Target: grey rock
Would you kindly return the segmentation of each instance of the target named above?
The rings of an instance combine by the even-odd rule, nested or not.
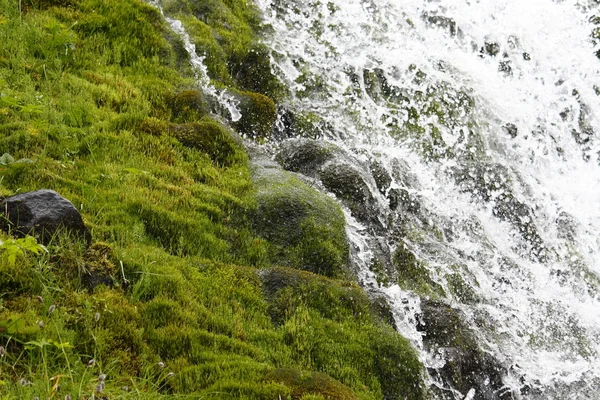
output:
[[[79,212],[72,203],[53,190],[45,189],[24,193],[4,198],[0,203],[0,207],[4,218],[0,223],[0,229],[21,236],[33,234],[44,244],[49,243],[57,231],[63,229],[86,241],[89,246],[91,239],[91,235],[85,225]]]

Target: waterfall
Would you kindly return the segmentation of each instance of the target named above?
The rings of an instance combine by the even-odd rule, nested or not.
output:
[[[272,49],[273,70],[292,90],[291,108],[318,116],[324,127],[322,138],[341,148],[368,182],[371,164],[381,165],[392,181],[380,193],[372,192],[383,228],[374,234],[368,223],[357,222],[347,209],[348,231],[354,245],[353,259],[364,288],[382,293],[392,304],[398,330],[413,341],[430,373],[438,398],[593,398],[600,392],[600,235],[600,153],[598,131],[600,62],[594,54],[594,17],[600,12],[596,2],[579,0],[402,1],[396,0],[262,0],[258,3],[274,33],[265,41]],[[504,367],[503,388],[488,396],[480,397],[478,387],[463,393],[449,388],[434,372],[447,362],[443,349],[423,346],[414,316],[420,312],[420,295],[393,282],[378,283],[371,264],[375,251],[374,242],[391,254],[406,245],[426,270],[440,300],[461,312],[485,354],[491,354]],[[392,209],[386,201],[401,192],[419,206]]]
[[[286,107],[317,120],[321,139],[338,147],[341,160],[360,175],[369,191],[368,217],[362,218],[350,204],[344,204],[352,250],[352,262],[360,282],[368,292],[385,298],[391,306],[397,330],[412,341],[428,371],[435,398],[444,399],[592,399],[600,392],[600,165],[599,119],[600,65],[592,35],[600,8],[593,0],[434,0],[257,0],[271,33],[264,41],[272,50],[273,71],[292,91]],[[490,363],[501,367],[501,382],[487,381],[458,389],[442,372],[453,356],[451,347],[429,343],[418,316],[434,304],[445,304],[458,312],[479,346],[482,370]],[[201,86],[227,108],[235,121],[240,114],[225,93],[216,91],[179,20],[166,19],[184,41]],[[426,277],[411,287],[400,279],[404,272],[393,270],[396,254],[406,254]]]

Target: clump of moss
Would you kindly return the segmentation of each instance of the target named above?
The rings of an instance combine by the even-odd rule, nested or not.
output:
[[[294,400],[306,399],[306,395],[319,395],[323,398],[334,400],[358,400],[358,398],[349,388],[325,374],[316,372],[304,372],[287,368],[279,368],[268,373],[265,377],[265,381],[270,381],[281,382],[292,389],[290,396]]]
[[[185,90],[178,93],[174,94],[168,103],[172,114],[172,121],[179,123],[194,122],[209,114],[210,111],[208,103],[205,98],[204,94],[198,90]]]
[[[283,171],[267,171],[260,169],[255,172],[255,181],[258,191],[257,195],[258,207],[253,224],[255,231],[269,242],[269,256],[273,263],[302,269],[328,276],[342,276],[347,273],[345,268],[348,260],[349,249],[345,231],[345,219],[339,206],[332,199],[310,187],[290,173]]]
[[[365,384],[383,398],[403,398],[420,399],[425,398],[421,375],[422,367],[414,351],[407,340],[400,336],[371,311],[371,304],[365,293],[354,284],[342,281],[335,281],[306,272],[285,268],[275,268],[261,272],[263,284],[270,307],[270,315],[283,332],[285,342],[293,349],[292,357],[306,369],[324,372],[355,390]],[[340,364],[356,365],[354,372]]]
[[[188,124],[175,124],[170,126],[170,131],[180,142],[186,146],[197,149],[208,155],[215,164],[221,167],[227,167],[245,162],[247,158],[240,145],[233,139],[232,134],[225,127],[214,120],[205,118],[197,122]]]
[[[238,107],[241,114],[241,118],[232,124],[240,133],[254,139],[269,139],[273,131],[277,114],[276,108],[274,102],[268,97],[258,93],[248,92],[235,92],[234,96],[238,102]]]
[[[325,317],[339,320],[359,318],[370,313],[370,302],[363,290],[353,283],[342,281],[338,282],[309,272],[283,267],[276,267],[261,271],[261,278],[266,297],[270,303],[270,316],[276,323],[280,323],[297,307],[304,304],[316,310]]]

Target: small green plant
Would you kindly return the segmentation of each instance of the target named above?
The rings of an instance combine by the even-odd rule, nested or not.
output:
[[[25,252],[30,252],[35,254],[39,254],[43,252],[49,252],[44,245],[38,243],[34,237],[30,236],[26,236],[25,238],[14,239],[10,239],[5,241],[0,240],[0,250],[6,251],[7,258],[10,265],[13,266],[15,265],[17,256],[25,256]]]

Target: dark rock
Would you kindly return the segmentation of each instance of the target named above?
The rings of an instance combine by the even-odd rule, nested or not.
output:
[[[512,138],[516,138],[518,134],[518,131],[517,126],[511,123],[506,123],[502,128],[502,130]]]
[[[559,213],[559,214],[555,221],[557,228],[559,238],[566,239],[572,241],[577,234],[578,226],[577,228],[577,223],[573,216],[563,211]]]
[[[494,42],[485,42],[484,46],[481,48],[480,53],[489,55],[493,57],[494,57],[499,54],[500,50],[500,46],[498,43]]]
[[[385,71],[380,68],[376,68],[372,69],[363,69],[363,80],[366,93],[376,102],[388,101],[398,104],[405,104],[410,103],[410,98],[406,90],[397,86],[390,84],[386,75]]]
[[[375,200],[367,184],[360,173],[354,166],[344,163],[332,163],[325,164],[317,173],[324,186],[338,197],[350,210],[353,215],[358,221],[379,225],[377,217],[378,212]]]
[[[311,112],[304,113],[295,111],[285,106],[278,107],[278,115],[273,134],[273,138],[277,140],[283,140],[296,137],[312,139],[317,139],[322,137],[326,132],[333,132],[333,128],[315,113]]]
[[[390,305],[386,299],[382,296],[374,296],[371,300],[371,307],[373,314],[380,318],[386,323],[396,330],[398,330],[392,310]]]
[[[389,203],[391,210],[398,210],[407,213],[415,214],[419,212],[421,207],[420,204],[416,198],[407,191],[409,190],[398,188],[391,188],[388,194]]]
[[[429,371],[432,375],[440,378],[444,383],[448,384],[465,395],[473,388],[475,389],[475,400],[489,400],[510,399],[511,393],[506,390],[503,379],[507,372],[500,362],[491,355],[481,350],[477,344],[474,332],[464,322],[465,317],[461,312],[439,301],[421,300],[421,314],[417,316],[417,330],[424,333],[423,342],[429,350],[436,349],[446,362],[443,367]]]
[[[277,153],[276,159],[282,166],[286,170],[293,172],[298,172],[308,176],[314,177],[321,166],[334,157],[335,151],[339,149],[335,146],[326,142],[308,139],[291,139],[282,143],[278,155]]]
[[[511,224],[519,233],[524,240],[529,244],[530,248],[525,250],[533,260],[542,262],[546,261],[546,250],[542,239],[539,235],[535,226],[533,210],[526,204],[516,199],[511,186],[511,174],[507,168],[499,164],[473,164],[464,168],[454,171],[454,176],[462,191],[471,193],[474,198],[491,204],[494,216]]]
[[[345,276],[349,253],[349,246],[345,231],[345,218],[339,205],[327,195],[321,193],[301,180],[294,174],[283,170],[269,158],[256,149],[250,149],[250,154],[254,169],[253,177],[257,190],[256,196],[258,208],[252,218],[252,225],[256,233],[269,241],[268,256],[273,264],[293,267],[306,270],[328,276]]]
[[[4,198],[0,203],[1,211],[5,218],[0,223],[0,229],[18,235],[25,235],[34,234],[43,244],[48,244],[56,233],[63,229],[81,239],[85,240],[88,245],[91,241],[91,235],[85,225],[79,212],[71,202],[52,190],[43,189],[36,191],[24,193]]]
[[[378,160],[373,160],[369,165],[371,173],[380,192],[380,193],[385,194],[387,190],[390,186],[392,182],[392,178],[381,162],[377,161]]]
[[[504,60],[499,62],[498,71],[504,73],[505,76],[511,76],[512,74],[512,70],[511,61],[509,60]]]

